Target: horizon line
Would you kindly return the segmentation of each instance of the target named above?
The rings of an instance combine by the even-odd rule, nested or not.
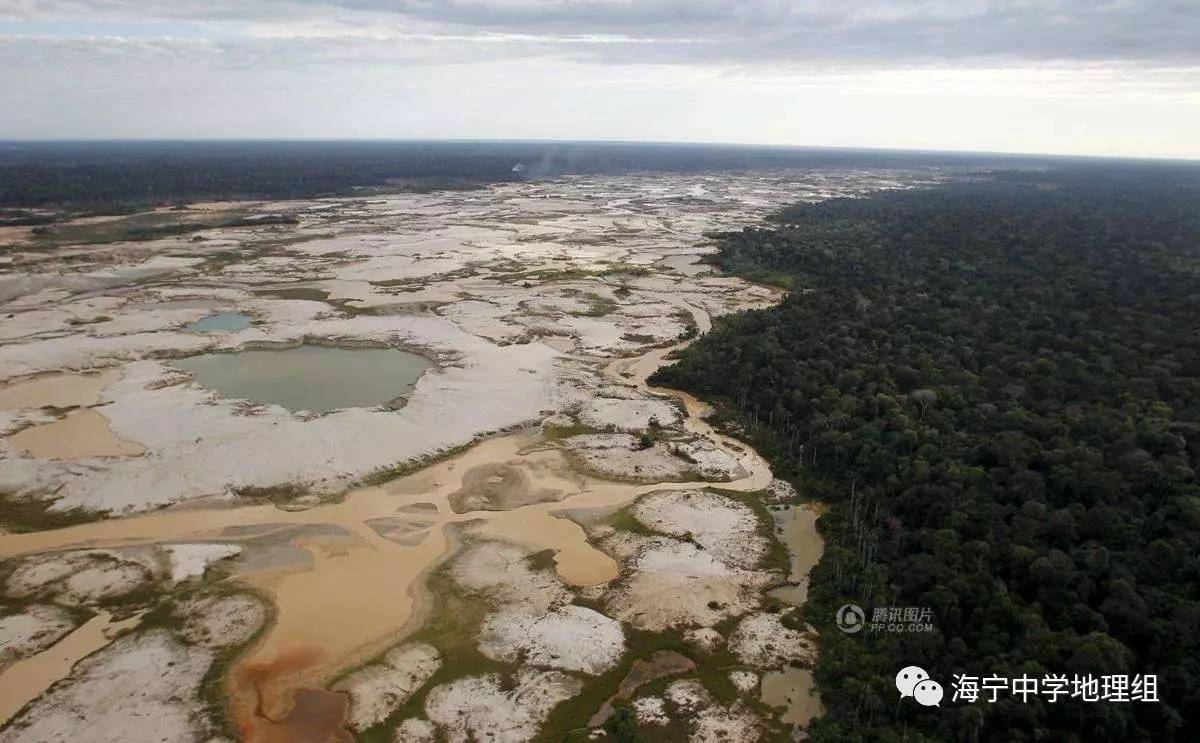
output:
[[[186,137],[22,138],[0,138],[0,145],[23,144],[128,144],[281,143],[403,143],[554,144],[627,145],[715,147],[771,150],[807,150],[845,152],[867,152],[912,155],[944,155],[1025,159],[1102,160],[1116,161],[1191,164],[1200,164],[1200,157],[1147,155],[1086,154],[991,150],[914,148],[870,146],[731,142],[684,140],[566,139],[459,137],[442,138],[426,137],[224,137],[202,138]]]

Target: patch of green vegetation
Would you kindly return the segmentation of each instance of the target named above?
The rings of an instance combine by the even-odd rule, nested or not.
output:
[[[543,435],[543,439],[547,441],[557,441],[579,435],[591,434],[600,432],[600,430],[583,424],[568,425],[570,426],[547,425],[542,428]]]
[[[458,587],[443,567],[430,576],[428,587],[434,601],[434,609],[422,628],[404,642],[424,642],[437,648],[442,657],[442,664],[422,688],[383,722],[361,733],[357,739],[362,743],[390,743],[393,739],[395,728],[408,717],[424,716],[424,701],[429,691],[438,685],[463,677],[495,672],[507,675],[511,668],[480,653],[476,644],[481,625],[491,606],[485,599],[469,596]],[[372,663],[382,657],[382,653]]]
[[[19,497],[14,494],[0,492],[0,528],[12,533],[24,533],[63,528],[100,519],[102,515],[79,508],[64,510],[53,510],[54,502],[34,497]]]
[[[513,283],[521,281],[536,281],[544,283],[577,280],[592,277],[601,274],[581,268],[539,268],[530,270],[504,274],[496,274],[492,278],[503,283]]]
[[[636,660],[648,660],[658,651],[671,651],[692,659],[697,666],[687,673],[666,676],[648,682],[637,688],[634,696],[659,695],[673,682],[682,679],[698,680],[721,705],[728,705],[739,699],[739,693],[729,677],[731,671],[745,668],[731,652],[723,648],[711,653],[699,653],[683,639],[681,631],[652,632],[625,627],[627,651],[618,665],[609,671],[588,681],[579,694],[555,707],[540,733],[533,740],[540,743],[567,740],[583,740],[587,738],[590,718],[618,691],[621,681],[629,674]],[[639,740],[686,740],[686,734],[681,725],[669,730],[658,728],[642,731]],[[739,620],[735,618],[718,625],[718,630],[726,635]],[[757,707],[757,703],[751,700],[751,705]],[[768,713],[764,706],[761,711]],[[613,706],[620,709],[619,703]]]
[[[709,491],[729,498],[745,505],[755,512],[757,523],[757,533],[766,539],[769,546],[760,566],[763,570],[780,570],[786,575],[790,570],[791,559],[787,547],[776,536],[776,522],[766,501],[771,497],[767,491],[752,491],[748,492],[729,490],[710,486]]]
[[[691,340],[699,335],[699,328],[694,317],[690,312],[681,309],[675,313],[675,317],[683,323],[685,328],[678,337],[679,340]]]
[[[356,482],[354,487],[375,487],[405,476],[454,456],[465,451],[474,446],[475,442],[448,448],[438,452],[394,465],[378,469],[366,475]]]
[[[60,215],[33,212],[26,210],[0,210],[0,227],[40,226],[54,223]]]
[[[309,493],[305,488],[295,483],[284,483],[270,486],[244,486],[233,490],[239,498],[247,500],[269,501],[278,507],[283,507],[293,503],[299,498]]]
[[[236,728],[227,681],[233,668],[247,649],[251,648],[273,628],[277,618],[277,611],[273,601],[261,592],[245,584],[216,584],[208,586],[206,593],[227,594],[248,593],[260,600],[267,610],[267,616],[261,627],[244,643],[217,649],[213,662],[202,680],[200,691],[201,698],[225,732],[232,738],[236,738]]]
[[[423,278],[419,279],[409,278],[399,278],[395,279],[386,279],[366,282],[371,286],[376,287],[385,288],[421,286],[427,283],[427,279]]]
[[[294,288],[268,289],[255,290],[254,294],[258,296],[274,297],[291,300],[322,301],[327,301],[330,292],[310,287],[292,287]]]
[[[653,271],[649,267],[623,262],[614,262],[597,273],[600,276],[612,276],[643,277],[652,275]]]
[[[552,549],[547,549],[529,555],[526,559],[531,569],[535,571],[550,570],[556,570],[557,563],[555,559],[556,551]]]
[[[617,743],[636,743],[640,737],[638,733],[638,723],[632,707],[624,706],[615,711],[602,727],[608,737]]]
[[[69,245],[103,245],[117,242],[155,240],[225,226],[237,226],[237,221],[244,218],[244,213],[238,210],[200,216],[176,211],[138,211],[124,208],[114,214],[77,213],[65,216],[50,226],[43,225],[32,230],[32,243],[34,247],[51,248]],[[94,221],[70,221],[79,217],[113,216],[116,218]]]
[[[645,525],[631,513],[636,500],[606,517],[604,523],[619,531],[623,531],[644,536],[656,536],[660,533]]]
[[[89,319],[85,319],[73,317],[67,320],[68,325],[77,326],[96,324],[111,321],[112,317],[105,315],[100,315]]]
[[[586,317],[602,317],[611,313],[617,309],[619,303],[609,298],[589,291],[586,296],[588,300],[588,305],[586,309],[582,310],[577,310],[570,313],[575,316]]]

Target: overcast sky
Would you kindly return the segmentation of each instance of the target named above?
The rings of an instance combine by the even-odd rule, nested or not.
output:
[[[658,140],[944,149],[1200,158],[1200,0],[473,0],[207,0],[0,0],[0,138],[508,138]]]

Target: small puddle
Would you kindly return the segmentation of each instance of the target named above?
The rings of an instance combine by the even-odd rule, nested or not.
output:
[[[96,457],[112,457],[137,456],[145,453],[145,448],[138,443],[121,439],[109,427],[108,418],[92,408],[72,412],[60,420],[25,428],[8,437],[9,444],[33,457],[41,459],[78,459]]]
[[[824,550],[824,542],[816,527],[816,522],[822,511],[817,504],[796,505],[772,512],[777,528],[776,537],[787,548],[790,560],[788,581],[792,584],[772,590],[771,595],[798,607],[806,603],[811,571],[819,561]]]
[[[229,332],[241,330],[250,327],[252,318],[244,314],[233,312],[222,312],[204,318],[185,326],[184,330],[192,333],[223,332]]]
[[[790,667],[782,671],[765,673],[761,680],[761,699],[768,706],[786,709],[780,719],[785,723],[803,727],[823,712],[823,707],[810,671],[794,667]]]
[[[27,408],[55,407],[66,408],[74,406],[84,407],[96,404],[100,393],[104,388],[118,379],[120,374],[117,370],[96,374],[49,374],[6,386],[0,389],[0,411]]]
[[[184,358],[173,362],[179,368],[192,373],[197,384],[215,391],[226,398],[278,405],[293,411],[327,412],[348,407],[374,407],[394,401],[412,391],[421,375],[435,364],[421,355],[397,349],[365,348],[353,349],[303,345],[285,350],[258,350],[235,353],[212,353]]]
[[[681,254],[667,256],[659,260],[657,264],[665,266],[682,275],[691,277],[713,271],[715,267],[707,264],[697,262],[703,257],[699,254]]]

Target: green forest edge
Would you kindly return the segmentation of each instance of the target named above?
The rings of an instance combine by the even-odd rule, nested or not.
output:
[[[449,574],[453,560],[432,571],[427,585],[435,607],[419,629],[400,644],[423,642],[437,648],[443,660],[437,671],[409,699],[382,722],[357,735],[357,740],[369,743],[392,742],[396,728],[406,719],[425,716],[424,707],[427,695],[436,686],[466,677],[498,672],[506,684],[520,665],[487,659],[476,647],[482,623],[493,607],[488,598],[463,591]],[[638,687],[636,696],[660,694],[671,682],[683,678],[698,679],[719,703],[727,705],[740,698],[729,677],[732,670],[749,670],[725,647],[702,653],[683,639],[683,627],[660,632],[642,631],[623,624],[627,649],[618,664],[605,673],[595,677],[571,673],[585,684],[580,693],[554,707],[534,742],[589,740],[589,720],[616,691],[629,673],[635,660],[648,660],[657,651],[674,651],[695,661],[696,668],[684,674],[663,677]],[[709,491],[745,504],[755,512],[760,534],[768,539],[770,547],[760,568],[786,575],[790,563],[787,549],[774,538],[774,520],[761,492],[747,493],[708,487]],[[654,727],[651,738],[639,734],[628,700],[614,700],[615,711],[605,726],[612,740],[687,741],[686,720],[673,720],[667,727]],[[650,535],[660,534],[638,521],[626,506],[602,521],[621,531]],[[546,550],[529,555],[530,569],[554,571],[554,551]],[[769,720],[778,713],[751,696],[741,698]],[[771,597],[764,598],[764,611],[778,611],[789,605]],[[740,620],[739,616],[715,625],[716,630],[726,636]],[[801,630],[804,624],[796,612],[783,617],[784,625]],[[573,603],[604,613],[602,603],[577,597]],[[393,645],[364,665],[380,662]],[[357,667],[330,683],[330,688],[362,666]],[[784,735],[782,727],[773,734]]]
[[[821,632],[822,648],[815,676],[827,711],[810,729],[815,741],[1034,740],[1200,740],[1200,495],[1194,471],[1200,450],[1200,178],[1196,169],[1115,166],[1108,172],[999,173],[986,180],[789,207],[773,218],[777,226],[723,235],[718,263],[728,272],[794,289],[780,306],[726,317],[650,382],[686,390],[717,404],[718,421],[753,443],[779,476],[798,481],[805,495],[831,505],[818,524],[829,545],[815,571],[804,615]],[[958,703],[951,700],[953,675],[1157,674],[1161,703],[1085,703],[1071,699]],[[846,602],[872,607],[915,606],[933,609],[933,633],[844,633],[835,626],[835,612]],[[923,666],[946,690],[940,710],[899,699],[893,676],[912,664]]]

